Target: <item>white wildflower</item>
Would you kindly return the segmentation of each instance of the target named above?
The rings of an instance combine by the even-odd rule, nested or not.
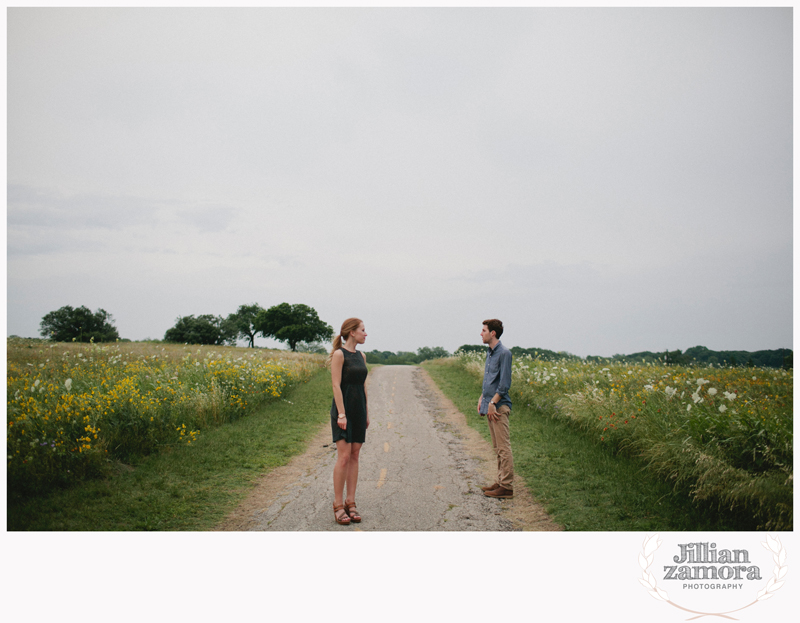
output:
[[[702,378],[698,378],[696,382],[699,387],[703,387],[701,386],[708,383],[711,382]]]
[[[713,396],[717,394],[717,389],[712,387],[707,390],[707,391],[709,395]]]
[[[71,391],[72,384],[72,380],[71,378],[67,378],[65,382],[65,387],[67,391]]]
[[[720,406],[719,409],[720,412],[723,413],[727,410],[727,408],[724,404]]]
[[[731,401],[735,400],[737,396],[735,393],[730,393],[726,391],[724,393],[725,398]]]
[[[692,398],[695,404],[702,402],[703,399],[699,396],[699,391],[692,394]]]
[[[667,386],[665,389],[665,393],[668,397],[672,398],[677,392],[677,389],[670,387],[672,386]]]

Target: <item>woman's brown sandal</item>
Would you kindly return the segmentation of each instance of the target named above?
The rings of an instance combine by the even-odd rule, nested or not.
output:
[[[341,525],[350,525],[350,518],[346,510],[344,505],[339,505],[337,506],[334,502],[333,506],[334,514],[336,522]],[[338,513],[341,511],[341,515]]]
[[[352,522],[356,523],[360,523],[362,519],[356,508],[355,502],[351,503],[345,502],[344,504],[344,508],[346,512],[349,516]]]

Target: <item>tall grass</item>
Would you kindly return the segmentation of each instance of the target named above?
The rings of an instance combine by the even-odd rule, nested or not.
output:
[[[237,419],[267,401],[281,397],[289,385],[306,379],[323,365],[324,357],[229,347],[178,346],[154,343],[98,345],[51,343],[38,340],[9,339],[7,346],[7,468],[9,489],[27,489],[72,482],[85,476],[102,474],[113,460],[129,461],[146,455],[163,445],[192,443],[204,428]]]
[[[204,429],[195,443],[167,446],[130,466],[117,463],[108,477],[86,480],[74,486],[48,490],[39,495],[8,492],[7,530],[107,531],[140,530],[210,530],[219,524],[250,492],[263,475],[306,449],[311,438],[329,418],[331,388],[329,372],[321,369],[306,382],[295,384],[282,396],[225,425]]]
[[[536,413],[566,422],[595,442],[607,446],[612,452],[635,457],[676,490],[686,492],[691,500],[710,503],[723,512],[751,517],[758,529],[791,530],[793,525],[793,371],[758,368],[730,368],[619,364],[572,361],[552,362],[526,356],[515,358],[513,366],[512,399],[533,407]],[[483,375],[484,356],[479,353],[458,353],[458,363],[478,379]]]

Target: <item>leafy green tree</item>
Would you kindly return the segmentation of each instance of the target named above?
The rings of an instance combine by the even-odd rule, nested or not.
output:
[[[255,326],[256,319],[259,313],[265,310],[258,304],[240,305],[236,312],[227,316],[226,321],[232,330],[236,332],[237,338],[246,339],[249,341],[249,347],[253,348],[255,338],[258,332]]]
[[[257,316],[253,326],[264,336],[270,337],[288,344],[292,351],[296,351],[297,344],[301,342],[309,343],[322,340],[330,340],[333,335],[333,328],[319,319],[316,310],[304,304],[291,305],[286,302],[261,311]]]
[[[234,344],[237,336],[235,330],[221,316],[205,315],[196,316],[190,315],[177,318],[175,325],[166,331],[164,338],[164,342],[210,345]]]
[[[673,351],[666,351],[664,360],[667,365],[683,365],[687,363],[687,360],[680,350]]]
[[[117,329],[113,325],[113,316],[103,309],[99,309],[93,313],[85,306],[74,308],[70,306],[66,306],[47,314],[42,319],[40,325],[40,334],[58,342],[74,341],[85,342],[105,342],[118,340],[119,336]]]
[[[486,352],[487,348],[485,345],[466,344],[459,347],[456,351],[471,352]],[[513,354],[513,349],[512,352]]]
[[[417,350],[417,361],[421,363],[422,361],[441,358],[446,358],[451,355],[442,347],[422,347]]]

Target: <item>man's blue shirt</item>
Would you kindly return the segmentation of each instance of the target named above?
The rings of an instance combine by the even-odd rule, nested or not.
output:
[[[510,409],[512,404],[508,395],[511,383],[512,353],[498,341],[494,349],[489,348],[486,357],[480,414],[487,414],[489,403],[496,393],[502,397],[496,406],[507,405]]]

